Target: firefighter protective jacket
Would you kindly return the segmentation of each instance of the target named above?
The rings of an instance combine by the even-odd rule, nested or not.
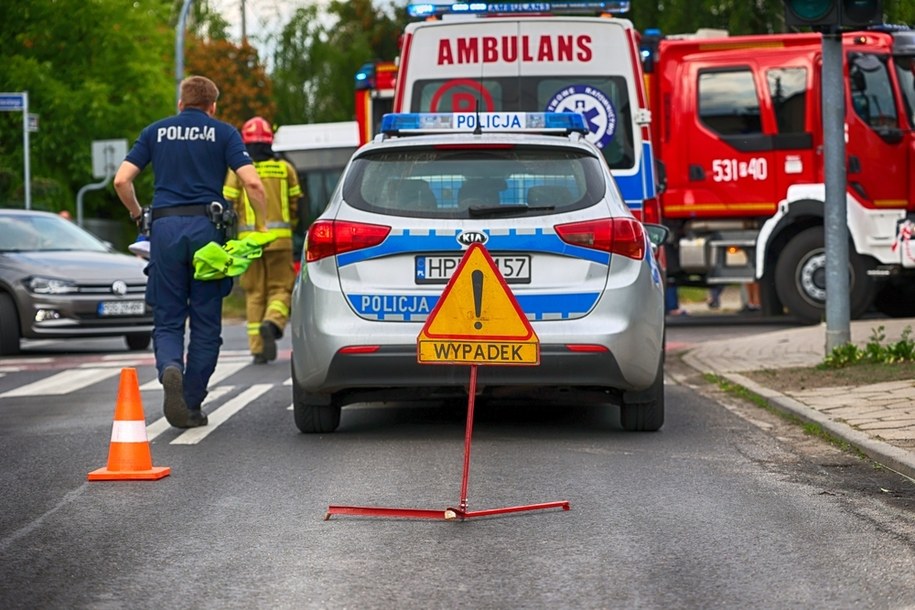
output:
[[[266,189],[267,211],[266,225],[269,231],[278,238],[268,247],[272,249],[292,249],[292,233],[297,217],[297,201],[302,194],[295,168],[287,161],[280,159],[270,159],[262,161],[256,161],[254,165]],[[236,174],[230,171],[227,176],[223,191],[224,198],[233,204],[238,214],[238,238],[243,239],[254,231],[255,216],[246,193],[240,180]]]

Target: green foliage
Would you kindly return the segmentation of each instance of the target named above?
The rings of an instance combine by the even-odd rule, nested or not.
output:
[[[872,330],[871,337],[863,348],[859,347],[852,343],[847,343],[835,348],[825,357],[824,362],[816,367],[822,369],[835,369],[863,363],[873,363],[892,364],[915,361],[915,343],[912,339],[912,327],[906,327],[901,334],[898,341],[886,344],[885,329],[882,325]]]
[[[91,141],[105,139],[125,139],[132,143],[143,126],[173,110],[174,87],[171,76],[173,32],[164,26],[168,18],[168,5],[161,0],[136,0],[128,7],[118,0],[32,0],[5,5],[0,26],[0,40],[4,41],[0,56],[0,81],[5,91],[28,91],[30,112],[39,115],[40,132],[30,134],[30,167],[33,180],[32,191],[41,197],[52,194],[72,202],[81,186],[98,180],[92,177]],[[0,166],[14,169],[16,184],[7,190],[7,204],[22,205],[23,156],[21,114],[14,112],[0,113]],[[103,216],[103,209],[119,205],[111,189],[89,193],[86,198],[87,210]],[[58,184],[61,189],[48,189],[45,184]]]

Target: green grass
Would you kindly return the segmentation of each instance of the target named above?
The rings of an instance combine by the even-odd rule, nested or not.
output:
[[[708,299],[708,289],[700,287],[678,287],[678,298],[681,303],[705,303]]]
[[[223,318],[227,320],[244,320],[246,317],[246,309],[244,292],[236,282],[231,292],[223,301]]]

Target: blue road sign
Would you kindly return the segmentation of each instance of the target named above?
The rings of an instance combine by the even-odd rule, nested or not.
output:
[[[0,93],[0,111],[22,111],[24,108],[24,97],[23,93]]]

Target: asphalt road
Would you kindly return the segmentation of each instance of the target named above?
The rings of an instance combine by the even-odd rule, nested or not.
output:
[[[0,604],[4,607],[270,608],[710,608],[714,607],[897,608],[915,605],[915,519],[896,499],[914,494],[912,482],[874,470],[858,459],[801,436],[674,369],[667,390],[667,422],[658,434],[623,433],[614,407],[567,404],[482,404],[477,407],[468,490],[470,510],[568,500],[572,509],[528,512],[461,521],[324,516],[329,504],[438,509],[456,505],[460,499],[465,413],[463,406],[362,405],[345,409],[338,433],[302,436],[291,421],[288,350],[270,367],[249,366],[242,326],[230,326],[208,409],[211,421],[203,436],[160,426],[160,398],[150,354],[129,354],[119,342],[85,342],[74,356],[72,346],[30,345],[24,358],[0,359]],[[105,464],[119,372],[126,365],[138,369],[155,466],[171,466],[172,475],[154,482],[87,483],[85,474]],[[672,324],[667,339],[681,345],[722,330],[720,324],[705,330]]]

